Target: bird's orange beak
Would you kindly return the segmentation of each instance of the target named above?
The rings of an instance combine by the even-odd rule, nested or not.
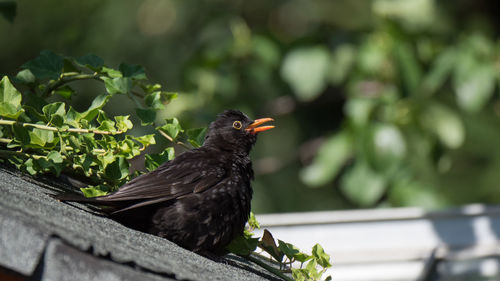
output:
[[[270,118],[259,118],[261,119],[257,119],[245,129],[246,131],[251,133],[254,134],[274,128],[275,126],[270,125],[266,126],[259,126],[267,122],[274,121],[274,119]]]

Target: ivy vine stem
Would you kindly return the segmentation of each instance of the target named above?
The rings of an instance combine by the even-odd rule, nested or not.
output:
[[[72,73],[61,74],[60,78],[56,80],[53,84],[49,84],[45,90],[43,94],[44,97],[46,97],[56,89],[62,86],[67,83],[78,80],[87,80],[94,79],[100,81],[100,75],[96,73],[90,74],[78,74],[71,72]]]
[[[52,127],[47,125],[28,123],[21,122],[19,121],[0,119],[0,125],[18,125],[24,127],[31,127],[43,130],[45,130],[57,132],[63,132],[86,133],[90,133],[106,135],[114,135],[121,134],[124,132],[120,131],[113,132],[94,129],[90,129],[70,128],[64,128]]]
[[[286,281],[293,281],[293,279],[286,275],[280,270],[268,264],[257,257],[252,256],[254,255],[249,255],[247,256],[242,256],[242,257],[247,259],[263,268],[281,278]]]

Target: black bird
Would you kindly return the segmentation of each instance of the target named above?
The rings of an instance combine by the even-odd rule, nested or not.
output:
[[[240,111],[234,110],[226,110],[211,123],[207,132],[203,146],[183,153],[171,161],[165,163],[153,171],[137,177],[124,185],[117,191],[108,195],[92,198],[61,196],[60,201],[80,201],[102,206],[112,206],[110,217],[129,227],[165,238],[187,249],[200,253],[222,254],[225,248],[236,235],[241,234],[248,219],[251,208],[252,189],[250,183],[254,176],[249,153],[257,138],[258,133],[272,128],[275,126],[259,126],[274,119],[268,118],[252,120]]]

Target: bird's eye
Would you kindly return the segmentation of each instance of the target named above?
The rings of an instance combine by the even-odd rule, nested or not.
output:
[[[233,124],[233,128],[238,129],[236,130],[240,130],[242,127],[242,123],[239,121],[234,121]]]

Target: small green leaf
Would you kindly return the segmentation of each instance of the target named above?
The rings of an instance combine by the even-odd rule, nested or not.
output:
[[[132,123],[129,119],[130,116],[128,115],[126,116],[115,116],[114,118],[116,122],[116,126],[118,130],[122,132],[126,132],[128,130],[133,128],[133,124]]]
[[[249,218],[247,222],[251,230],[256,229],[260,229],[260,225],[255,216],[253,212],[250,212],[250,214]]]
[[[44,172],[51,172],[59,176],[63,169],[63,159],[61,155],[58,151],[50,151],[47,156],[39,159],[35,160],[36,162]]]
[[[65,107],[65,103],[61,102],[57,102],[49,104],[48,104],[43,107],[42,110],[42,111],[47,119],[48,120],[49,120],[54,116],[52,115],[57,115],[64,116],[66,113]]]
[[[191,145],[196,148],[201,146],[203,144],[205,137],[207,129],[208,128],[197,128],[195,129],[190,129],[186,130],[186,134]]]
[[[133,139],[139,142],[145,147],[156,143],[154,136],[154,134],[150,134],[146,135],[138,137],[133,137]]]
[[[32,73],[34,75],[39,79],[52,79],[54,80],[59,78],[62,72],[63,64],[63,57],[52,52],[47,50],[43,50],[39,56],[32,60],[26,63],[21,67],[24,69],[29,69]]]
[[[24,112],[21,106],[22,95],[11,83],[8,77],[4,76],[0,82],[0,116],[6,117],[8,118],[17,119],[22,112]]]
[[[92,197],[103,196],[107,194],[112,191],[112,188],[108,185],[101,184],[101,185],[94,186],[90,186],[85,188],[80,188],[80,189],[83,193],[85,197]]]
[[[156,111],[149,109],[136,108],[136,112],[137,116],[141,119],[141,122],[142,126],[153,124],[156,119]]]
[[[152,171],[155,170],[162,164],[175,158],[175,151],[172,147],[168,147],[168,148],[159,154],[146,154],[145,157],[145,166],[148,171]]]
[[[24,84],[29,85],[35,82],[36,80],[36,79],[32,72],[28,69],[24,69],[24,70],[19,71],[15,77],[16,81],[14,82],[18,82]]]
[[[30,144],[30,135],[28,130],[24,127],[18,125],[14,125],[12,126],[16,142],[20,142],[18,143],[22,145],[26,145]]]
[[[30,158],[25,161],[23,167],[24,165],[25,170],[31,175],[36,175],[38,172],[39,167],[37,167],[37,166],[32,158]]]
[[[121,180],[125,178],[129,175],[129,164],[124,157],[120,156],[118,156],[114,161],[107,165],[104,172],[106,177],[107,178],[111,180],[117,181]]]
[[[51,143],[54,142],[54,133],[53,131],[45,130],[34,128],[30,133],[29,131],[30,139],[30,144],[38,145],[42,147],[44,147],[47,143]]]
[[[243,256],[247,256],[254,252],[257,247],[259,242],[259,238],[254,238],[250,235],[246,234],[242,234],[234,238],[226,248],[226,250],[227,250],[234,254]]]
[[[147,79],[144,68],[140,65],[122,63],[119,67],[120,72],[122,73],[124,77],[129,77],[138,80],[142,80]]]
[[[183,131],[181,127],[177,118],[166,119],[167,123],[161,127],[155,128],[164,132],[174,140],[176,139],[179,133]]]
[[[109,77],[114,78],[123,77],[122,73],[120,71],[103,66],[101,72],[108,75]]]
[[[112,95],[105,94],[101,94],[96,97],[93,101],[91,105],[88,109],[87,111],[81,113],[81,118],[82,118],[90,122],[91,121],[98,115],[100,108],[101,110],[108,101],[111,96]]]
[[[105,87],[108,93],[112,95],[117,93],[121,94],[125,94],[129,92],[132,86],[132,80],[128,77],[119,77],[113,78],[105,77],[101,77],[105,84]]]
[[[315,244],[312,249],[312,255],[319,265],[320,265],[325,268],[331,267],[330,260],[330,256],[324,252],[324,250],[321,246],[320,244]]]
[[[100,69],[103,65],[104,63],[103,59],[93,54],[90,54],[90,53],[76,59],[76,62],[82,66],[86,66],[90,68],[95,71],[96,70]]]
[[[300,253],[299,249],[294,246],[295,245],[290,244],[278,239],[278,248],[291,260],[298,254]]]
[[[103,120],[100,124],[100,125],[97,129],[102,131],[111,132],[116,132],[115,123],[114,121],[108,120]]]

